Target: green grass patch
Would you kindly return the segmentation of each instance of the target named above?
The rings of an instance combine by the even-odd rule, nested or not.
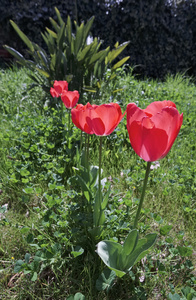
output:
[[[68,112],[64,109],[62,117],[56,109],[49,110],[46,105],[41,111],[41,104],[48,96],[40,89],[33,87],[33,83],[27,75],[27,70],[14,68],[0,71],[0,161],[0,296],[4,299],[131,299],[194,299],[196,282],[195,265],[195,249],[196,243],[195,226],[196,204],[196,153],[195,149],[196,123],[196,108],[195,104],[196,94],[196,87],[193,80],[183,75],[169,76],[163,82],[147,79],[141,81],[120,69],[116,78],[100,90],[99,94],[83,95],[93,103],[119,102],[123,113],[128,103],[135,102],[139,107],[144,108],[153,101],[170,100],[175,103],[179,112],[184,114],[184,121],[179,134],[169,154],[157,163],[153,162],[141,216],[139,220],[139,232],[143,236],[153,231],[158,233],[157,241],[153,249],[122,278],[118,280],[103,264],[95,252],[97,240],[92,238],[89,227],[92,222],[92,210],[86,211],[87,203],[96,192],[97,187],[95,179],[84,194],[77,176],[80,172],[80,149],[81,135],[79,130],[73,126],[72,132],[68,132]],[[105,214],[106,220],[105,225],[104,238],[119,242],[123,242],[129,231],[135,215],[142,188],[146,165],[133,151],[130,144],[126,127],[126,116],[110,136],[103,138],[103,170],[102,175],[104,186],[103,190],[106,194],[110,186],[111,190]],[[89,142],[89,163],[94,166],[91,175],[95,174],[98,163],[98,137],[91,136]]]

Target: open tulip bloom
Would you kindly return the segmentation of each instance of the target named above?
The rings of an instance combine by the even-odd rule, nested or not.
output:
[[[101,191],[101,160],[102,140],[102,136],[106,136],[112,133],[118,125],[122,119],[125,114],[126,113],[122,114],[120,106],[116,103],[112,103],[99,105],[91,105],[89,102],[85,105],[79,104],[71,110],[72,120],[75,125],[81,130],[88,134],[94,134],[100,136],[99,155],[99,182],[98,195],[95,199],[94,212],[94,226],[95,228],[101,225],[103,225],[105,218],[104,216],[103,199]]]
[[[180,115],[174,103],[170,101],[158,101],[150,104],[147,108],[143,110],[137,107],[135,103],[128,104],[127,109],[127,128],[131,144],[135,152],[143,159],[147,162],[146,174],[145,175],[142,192],[135,218],[133,228],[127,237],[122,248],[122,245],[109,240],[102,241],[98,243],[96,251],[103,261],[110,269],[115,271],[116,275],[120,277],[130,270],[135,263],[143,257],[143,253],[153,245],[156,239],[156,234],[148,234],[144,239],[138,239],[138,234],[137,225],[143,202],[149,174],[151,162],[158,160],[166,156],[170,150],[180,130],[183,120],[183,114]]]
[[[66,81],[59,81],[55,80],[53,85],[53,89],[51,86],[50,91],[50,95],[51,93],[52,97],[57,97],[57,98],[61,96],[64,91],[68,91],[68,82]]]
[[[110,135],[118,125],[122,119],[125,114],[126,113],[122,114],[120,106],[116,103],[112,103],[99,105],[92,105],[89,103],[86,104],[88,105],[84,105],[80,104],[71,110],[72,118],[73,123],[80,129],[85,132],[89,134],[94,134],[99,136],[103,136]]]
[[[79,99],[79,95],[80,96],[77,90],[73,91],[65,91],[62,93],[61,98],[64,104],[67,109],[71,109],[76,106],[77,103]]]
[[[183,114],[180,115],[174,103],[170,101],[159,101],[151,103],[147,108],[143,110],[138,107],[133,103],[128,104],[127,109],[127,128],[129,135],[130,142],[135,152],[143,159],[150,162],[158,160],[166,156],[170,150],[180,130],[183,120]]]

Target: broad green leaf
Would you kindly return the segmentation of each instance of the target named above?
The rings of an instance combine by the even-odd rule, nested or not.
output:
[[[167,298],[169,300],[180,300],[181,298],[179,295],[175,293],[176,294],[172,294],[170,292]]]
[[[91,166],[90,171],[90,187],[94,187],[98,182],[99,168],[98,166]]]
[[[28,227],[24,227],[21,229],[21,233],[24,234],[30,231],[30,228]]]
[[[37,272],[34,272],[32,278],[31,276],[31,281],[36,281],[38,276],[37,277]]]
[[[133,267],[134,264],[138,261],[138,257],[140,257],[140,255],[151,247],[155,243],[157,235],[156,233],[152,233],[145,236],[145,238],[140,239],[137,244],[134,250],[127,258],[126,269],[129,270]]]
[[[111,288],[113,284],[116,277],[116,275],[114,271],[107,268],[108,269],[106,269],[101,273],[99,277],[96,281],[96,287],[98,291],[101,291],[106,290],[108,292]]]
[[[118,277],[121,277],[125,275],[126,274],[125,272],[118,269],[118,264],[117,266],[118,258],[121,254],[122,250],[122,246],[119,244],[112,241],[110,241],[104,240],[106,241],[102,241],[97,244],[97,249],[96,251],[105,264],[112,270],[115,272]]]
[[[17,260],[14,267],[14,272],[17,273],[21,271],[26,264],[25,264],[23,260]]]
[[[32,43],[28,38],[19,28],[11,19],[10,22],[13,27],[20,37],[28,47],[32,53],[34,50],[34,48]]]
[[[29,263],[29,262],[31,255],[30,253],[26,253],[25,256],[25,262],[28,263]]]
[[[82,247],[78,246],[76,246],[72,252],[71,250],[71,253],[74,257],[75,258],[83,254],[84,253],[84,249]]]
[[[111,70],[112,72],[116,70],[118,68],[122,66],[130,57],[131,56],[128,56],[124,58],[119,61],[113,66]]]
[[[138,231],[135,229],[133,229],[128,235],[123,245],[123,254],[128,255],[132,252],[133,252],[137,244],[139,235]]]
[[[105,222],[105,215],[104,211],[100,209],[99,217],[97,226],[102,226]]]
[[[78,292],[77,292],[74,297],[74,300],[85,300],[85,297],[82,293]]]
[[[25,194],[30,194],[34,192],[34,189],[32,187],[28,187],[24,189],[23,188],[23,192],[27,193]]]
[[[26,240],[28,244],[32,244],[34,240],[34,235],[31,233],[29,233],[26,239]]]

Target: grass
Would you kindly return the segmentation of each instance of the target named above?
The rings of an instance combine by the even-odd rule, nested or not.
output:
[[[74,127],[71,135],[67,135],[67,116],[66,111],[62,122],[55,110],[50,112],[45,108],[41,110],[44,94],[39,88],[28,89],[32,83],[27,74],[27,70],[15,68],[0,71],[0,121],[1,127],[0,142],[0,216],[0,299],[78,299],[70,296],[80,292],[88,299],[193,299],[196,281],[195,266],[195,248],[196,244],[195,225],[196,203],[196,154],[195,150],[196,116],[196,87],[193,80],[184,75],[168,76],[163,82],[147,79],[141,81],[120,69],[117,78],[109,85],[103,87],[99,95],[92,96],[92,101],[99,103],[111,100],[120,104],[123,112],[129,102],[134,102],[143,109],[153,101],[169,99],[175,103],[178,110],[184,114],[184,121],[180,132],[169,154],[159,162],[159,166],[151,171],[139,226],[141,235],[154,231],[158,233],[158,239],[153,249],[123,278],[112,281],[112,273],[105,282],[100,274],[106,269],[95,252],[95,244],[88,234],[84,235],[84,228],[88,228],[89,216],[85,214],[84,198],[75,180],[78,164],[77,148],[80,141],[80,132]],[[130,148],[125,117],[113,134],[103,139],[103,177],[107,179],[105,190],[111,185],[111,192],[106,213],[106,238],[123,241],[130,228],[142,188],[146,164]],[[98,139],[92,135],[90,142],[89,160],[92,165],[98,165]],[[22,259],[25,266],[21,269]],[[104,290],[104,284],[109,288]]]

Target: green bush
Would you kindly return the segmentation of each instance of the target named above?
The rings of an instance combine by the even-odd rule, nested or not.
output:
[[[30,41],[28,37],[23,33],[15,23],[11,20],[11,24],[28,48],[29,55],[31,56],[31,60],[26,58],[16,50],[8,46],[4,46],[17,60],[20,64],[35,72],[29,75],[37,85],[41,85],[44,90],[49,94],[49,90],[55,80],[67,80],[70,84],[69,88],[73,90],[78,90],[80,94],[80,101],[82,101],[83,88],[92,91],[93,82],[96,88],[100,88],[100,83],[108,67],[112,69],[111,78],[116,69],[123,65],[129,58],[128,56],[115,63],[113,66],[111,64],[125,48],[128,44],[128,42],[120,45],[117,43],[112,51],[109,46],[105,50],[100,50],[101,42],[95,37],[89,45],[87,42],[87,38],[89,35],[93,23],[94,17],[88,20],[85,25],[83,21],[79,27],[76,21],[74,22],[75,28],[75,34],[73,31],[70,17],[67,18],[67,23],[64,22],[58,9],[56,8],[56,14],[58,19],[58,23],[50,17],[50,21],[53,27],[53,31],[47,27],[45,32],[42,36],[47,46],[47,51],[38,45]]]

